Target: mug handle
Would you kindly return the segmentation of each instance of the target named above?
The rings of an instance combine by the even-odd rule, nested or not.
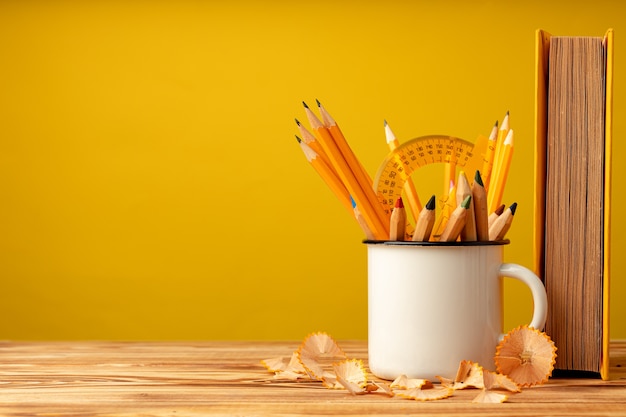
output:
[[[547,313],[548,305],[546,292],[543,284],[539,277],[530,270],[520,265],[511,263],[503,263],[500,268],[499,273],[499,277],[508,277],[516,279],[524,283],[530,288],[534,304],[533,317],[529,326],[541,331],[544,328],[547,317]]]

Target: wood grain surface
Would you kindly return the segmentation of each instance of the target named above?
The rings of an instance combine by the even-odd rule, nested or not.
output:
[[[611,380],[551,378],[548,383],[510,395],[507,404],[471,404],[478,390],[458,390],[450,399],[428,402],[421,402],[378,394],[352,395],[343,390],[329,390],[314,382],[275,382],[259,361],[278,356],[289,356],[301,343],[295,342],[8,342],[0,342],[0,416],[191,416],[220,415],[277,416],[338,415],[343,416],[423,414],[440,416],[451,415],[486,416],[505,415],[534,416],[543,415],[560,416],[583,415],[626,416],[626,342],[613,342],[611,349]],[[366,343],[362,341],[339,341],[340,345],[350,358],[367,359]]]

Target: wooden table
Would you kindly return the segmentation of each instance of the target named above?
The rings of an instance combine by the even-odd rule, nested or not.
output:
[[[261,364],[260,360],[278,356],[289,356],[301,342],[46,342],[0,342],[0,416],[127,416],[134,415],[147,416],[262,415],[296,416],[309,415],[388,415],[411,414],[484,416],[488,415],[559,416],[583,415],[626,416],[626,342],[611,344],[611,380],[587,379],[551,379],[548,383],[510,395],[507,404],[471,404],[478,390],[463,390],[444,400],[421,402],[378,394],[352,395],[343,390],[329,390],[314,382],[298,382],[284,383],[270,382],[271,376]],[[340,345],[350,358],[366,359],[366,343],[359,341],[339,341]]]

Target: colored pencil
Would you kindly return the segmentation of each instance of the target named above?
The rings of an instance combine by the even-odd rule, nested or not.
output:
[[[390,218],[390,235],[389,240],[396,241],[405,241],[407,219],[406,218],[406,211],[404,207],[403,201],[401,197],[399,197],[396,202],[395,206],[392,211]]]
[[[426,205],[419,214],[414,232],[412,237],[412,241],[429,241],[431,235],[435,220],[435,194],[429,200]]]
[[[439,238],[445,228],[449,218],[451,214],[457,206],[456,201],[456,185],[451,181],[448,194],[442,201],[442,208],[440,213],[435,222],[431,236],[431,240],[439,240]]]
[[[488,208],[487,193],[484,187],[480,171],[476,171],[475,177],[472,186],[472,197],[474,204],[474,210],[476,227],[477,241],[489,241]]]
[[[490,236],[490,240],[496,241],[498,240],[502,240],[509,229],[512,223],[515,212],[516,211],[517,203],[513,203],[510,207],[505,210],[494,222],[490,228],[489,234]]]
[[[477,241],[477,234],[475,216],[474,202],[472,197],[470,200],[465,225],[460,235],[462,241]],[[467,196],[472,196],[472,190],[464,171],[460,171],[457,182],[456,201],[464,201]]]
[[[490,228],[491,226],[504,211],[506,207],[505,204],[501,204],[494,212],[489,215],[488,220],[488,224]]]
[[[467,196],[463,201],[452,213],[448,221],[444,230],[439,239],[441,241],[456,241],[460,235],[467,220],[467,216],[468,210],[471,200],[471,196]]]

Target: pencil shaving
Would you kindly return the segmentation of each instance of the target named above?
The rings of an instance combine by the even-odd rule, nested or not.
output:
[[[483,389],[472,401],[472,403],[501,403],[505,402],[509,397],[505,394],[499,393]]]
[[[433,388],[423,387],[416,388],[405,390],[396,390],[395,393],[398,396],[402,397],[416,400],[421,401],[427,401],[438,400],[450,397],[453,393],[454,389],[447,387],[441,386],[437,387],[431,386]]]
[[[522,387],[528,387],[546,382],[552,373],[556,359],[556,346],[547,334],[525,325],[511,330],[497,346],[495,360],[498,372],[505,374]]]
[[[368,392],[367,379],[367,373],[362,361],[357,359],[347,359],[333,365],[333,368],[337,378],[337,382],[351,393],[354,394],[360,394]]]
[[[484,369],[483,374],[484,386],[486,390],[503,389],[512,392],[521,392],[521,389],[519,385],[506,375],[485,370]]]
[[[404,389],[423,388],[421,387],[428,388],[432,388],[433,386],[431,382],[425,379],[409,378],[405,375],[399,375],[390,385],[391,388]]]
[[[313,378],[321,381],[327,386],[333,388],[337,387],[337,382],[336,375],[333,370],[333,363],[346,359],[346,355],[339,347],[333,338],[324,332],[319,332],[308,335],[301,345],[297,352],[298,357],[301,363],[306,370]]]
[[[261,363],[268,371],[273,372],[280,372],[286,369],[288,363],[285,357],[278,357],[266,359],[261,361]]]
[[[293,381],[308,378],[310,377],[300,362],[296,352],[294,352],[288,361],[286,357],[281,357],[266,359],[261,361],[262,365],[269,371],[274,373],[274,380],[280,380]]]
[[[483,368],[477,363],[470,361],[462,360],[459,365],[456,376],[454,380],[447,379],[442,377],[438,377],[442,385],[451,388],[455,390],[473,387],[474,388],[484,388]]]

